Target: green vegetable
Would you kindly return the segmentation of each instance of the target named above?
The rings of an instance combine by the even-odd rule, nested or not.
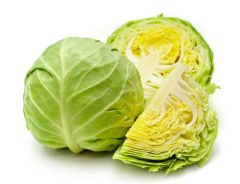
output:
[[[132,164],[143,168],[147,168],[151,171],[156,171],[160,169],[166,169],[168,174],[187,165],[193,164],[195,163],[201,166],[205,164],[209,158],[217,131],[218,123],[215,112],[209,108],[208,101],[208,95],[204,89],[190,77],[187,76],[188,68],[180,62],[178,62],[168,76],[163,80],[162,84],[146,106],[143,112],[138,118],[127,134],[127,138],[123,144],[114,155],[113,158],[121,160],[126,163]]]
[[[24,105],[24,113],[27,126],[37,140],[44,145],[53,148],[63,148],[67,147],[72,151],[76,153],[86,149],[96,151],[107,151],[114,150],[118,145],[122,143],[122,139],[136,118],[142,110],[144,103],[143,92],[138,71],[133,64],[111,47],[98,41],[84,38],[67,38],[56,43],[47,48],[40,57],[34,64],[26,76],[25,82]]]
[[[177,18],[167,17],[160,16],[156,17],[137,20],[128,22],[118,29],[109,37],[107,42],[117,49],[136,65],[139,70],[146,98],[149,98],[161,84],[162,80],[166,77],[175,65],[180,61],[185,64],[188,68],[186,75],[194,78],[199,83],[206,88],[208,92],[213,92],[216,87],[213,83],[209,86],[213,71],[213,54],[210,48],[198,31],[188,22]]]

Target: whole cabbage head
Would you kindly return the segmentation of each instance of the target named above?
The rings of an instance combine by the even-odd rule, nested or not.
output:
[[[107,151],[114,150],[122,141],[129,128],[133,123],[135,119],[142,110],[144,105],[143,91],[138,71],[133,64],[111,47],[105,44],[95,40],[86,38],[66,38],[52,45],[44,51],[42,55],[37,60],[27,74],[25,80],[24,105],[24,111],[27,127],[38,141],[47,147],[56,148],[63,148],[67,147],[73,152],[78,153],[85,149],[95,151]]]
[[[119,28],[109,37],[107,42],[117,49],[136,65],[139,70],[146,98],[149,98],[161,84],[162,80],[167,76],[175,65],[180,61],[188,67],[186,75],[195,79],[198,83],[207,88],[208,92],[213,92],[215,88],[213,84],[209,86],[212,75],[214,66],[213,63],[213,54],[210,48],[199,32],[188,22],[179,18],[167,17],[161,15],[156,17],[137,20],[128,22]]]

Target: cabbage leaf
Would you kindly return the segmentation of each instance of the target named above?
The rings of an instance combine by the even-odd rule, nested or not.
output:
[[[47,48],[35,63],[27,74],[25,81],[24,104],[24,113],[28,129],[39,142],[48,147],[55,148],[63,148],[67,147],[72,151],[76,153],[80,152],[85,149],[96,151],[109,151],[113,150],[122,143],[123,138],[139,113],[142,111],[144,103],[143,91],[138,71],[133,64],[111,47],[105,44],[95,40],[86,38],[67,38],[56,43]]]

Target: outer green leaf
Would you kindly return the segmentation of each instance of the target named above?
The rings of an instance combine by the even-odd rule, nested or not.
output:
[[[67,38],[56,43],[47,48],[35,63],[27,74],[25,81],[24,106],[24,113],[27,124],[27,126],[37,140],[44,145],[53,148],[61,148],[68,147],[72,151],[77,153],[85,149],[96,151],[109,151],[114,149],[121,143],[123,138],[135,119],[142,110],[144,102],[142,88],[138,72],[134,65],[109,46],[95,40],[83,38]]]

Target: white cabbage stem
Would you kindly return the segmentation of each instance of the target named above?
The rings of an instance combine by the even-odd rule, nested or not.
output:
[[[140,57],[135,56],[133,52],[131,47],[133,42],[135,38],[132,38],[129,42],[126,49],[125,53],[128,59],[133,62],[139,71],[141,77],[141,81],[144,87],[146,86],[148,81],[150,80],[152,82],[157,85],[159,85],[159,82],[157,78],[152,78],[153,75],[158,67],[161,57],[158,51],[151,52],[149,55],[146,55],[144,51],[141,51],[140,53]]]
[[[160,108],[162,105],[167,99],[170,93],[173,91],[179,80],[182,76],[183,74],[187,69],[187,67],[180,62],[179,62],[165,80],[163,80],[163,81],[160,88],[159,88],[149,104],[147,108]]]
[[[160,110],[160,116],[148,124],[153,125],[157,123],[163,119],[166,113],[166,103],[170,97],[169,96],[178,84],[179,79],[181,79],[182,75],[186,70],[187,69],[183,64],[179,62],[173,70],[163,82],[160,88],[159,88],[154,96],[148,105],[145,111],[147,114],[149,111],[153,111],[157,112]],[[161,107],[162,108],[164,109],[161,110]]]
[[[178,63],[179,62],[169,65],[160,64],[161,62],[161,57],[164,57],[159,54],[159,50],[156,50],[149,53],[151,54],[146,54],[141,47],[140,55],[139,57],[134,54],[131,47],[135,39],[135,37],[134,37],[128,42],[127,47],[125,53],[128,58],[129,59],[133,62],[139,71],[141,77],[141,81],[144,89],[152,88],[160,86],[162,81],[162,77],[160,73],[161,71],[165,71],[170,69],[175,68]],[[150,96],[147,94],[145,94],[145,98],[147,98]],[[180,58],[182,58],[182,53],[181,51]]]

